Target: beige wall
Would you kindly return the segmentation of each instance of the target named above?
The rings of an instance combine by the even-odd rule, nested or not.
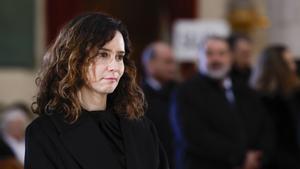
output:
[[[18,69],[9,69],[5,70],[1,69],[0,72],[1,81],[0,86],[0,94],[1,92],[0,99],[0,103],[5,104],[3,105],[11,104],[15,102],[24,102],[28,104],[32,103],[32,98],[35,92],[35,87],[34,83],[35,73],[31,71]]]

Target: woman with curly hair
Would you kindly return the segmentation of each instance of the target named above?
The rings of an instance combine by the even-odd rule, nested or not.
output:
[[[136,69],[133,62],[129,57],[130,49],[130,43],[127,30],[121,22],[101,13],[90,13],[79,16],[72,20],[63,28],[45,56],[40,75],[37,79],[37,84],[39,89],[33,107],[33,111],[40,116],[30,124],[26,131],[26,144],[25,169],[143,169],[167,169],[168,165],[164,151],[160,144],[155,128],[151,122],[143,116],[145,106],[144,95],[135,80],[136,76]]]

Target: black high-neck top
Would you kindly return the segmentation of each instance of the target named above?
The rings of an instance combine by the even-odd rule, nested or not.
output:
[[[118,162],[119,160],[118,166],[120,166],[116,169],[125,169],[126,167],[126,159],[122,133],[120,125],[120,119],[117,114],[107,111],[103,110],[91,111],[83,110],[85,114],[86,113],[87,113],[92,117],[99,127],[99,134],[103,134],[107,140],[109,146],[116,158]]]

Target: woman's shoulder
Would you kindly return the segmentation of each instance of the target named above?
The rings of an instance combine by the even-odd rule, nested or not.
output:
[[[51,119],[51,116],[47,115],[40,115],[34,119],[26,128],[26,135],[29,135],[34,136],[32,135],[39,136],[43,136],[51,134],[55,132],[55,127]]]
[[[123,120],[128,122],[131,125],[137,127],[145,127],[149,128],[153,127],[153,123],[149,118],[144,115],[143,116],[137,119],[133,119],[123,118]]]
[[[42,124],[43,123],[44,123],[49,120],[49,117],[48,117],[44,115],[40,115],[37,117],[28,125],[26,130],[35,130],[40,128]]]
[[[26,128],[25,135],[25,139],[27,140],[26,142],[30,140],[32,141],[33,140],[40,140],[39,142],[44,142],[42,141],[41,140],[44,140],[45,136],[46,136],[44,131],[43,130],[41,123],[43,123],[45,119],[45,117],[41,116],[39,116],[33,120]]]

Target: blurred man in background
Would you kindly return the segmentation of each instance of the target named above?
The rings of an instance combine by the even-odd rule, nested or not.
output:
[[[185,169],[233,169],[237,168],[246,169],[258,169],[262,166],[269,141],[269,126],[267,120],[266,113],[262,111],[257,98],[249,88],[245,88],[244,85],[236,85],[235,81],[229,77],[232,59],[228,43],[225,38],[216,36],[209,36],[203,43],[200,50],[199,63],[199,67],[200,73],[192,79],[183,84],[179,89],[177,95],[177,115],[184,141],[185,145],[183,159]]]
[[[173,90],[176,85],[175,81],[176,75],[176,64],[174,56],[171,47],[167,43],[161,42],[154,42],[147,47],[144,51],[142,56],[142,60],[145,72],[144,78],[142,84],[142,88],[145,94],[146,99],[148,103],[148,109],[146,112],[146,116],[150,118],[154,123],[158,130],[158,134],[167,152],[170,165],[172,168],[172,161],[173,152],[172,147],[173,143],[170,125],[169,114],[170,103],[171,97]]]
[[[8,145],[3,141],[1,137],[0,138],[0,169],[23,169],[23,167],[21,163],[16,159],[14,154]]]
[[[253,46],[252,41],[248,36],[241,34],[239,34],[235,33],[237,34],[232,34],[228,39],[228,41],[231,51],[233,59],[233,64],[231,72],[231,77],[241,81],[247,84],[248,84],[249,79],[251,74],[252,63],[253,55]]]
[[[16,104],[9,107],[3,110],[1,114],[1,130],[0,137],[2,140],[2,146],[5,151],[12,156],[16,158],[18,162],[22,165],[24,164],[25,148],[25,129],[27,125],[28,125],[30,121],[28,115],[28,109],[24,106],[20,104]]]

